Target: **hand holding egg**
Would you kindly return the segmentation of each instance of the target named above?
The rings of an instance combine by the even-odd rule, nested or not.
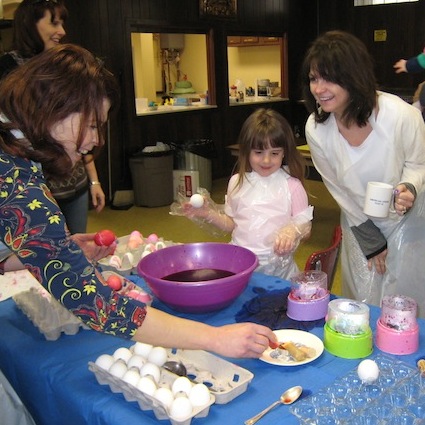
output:
[[[117,238],[113,231],[107,229],[103,230],[102,230],[95,234],[94,238],[94,242],[99,246],[109,246],[113,244],[117,239]]]

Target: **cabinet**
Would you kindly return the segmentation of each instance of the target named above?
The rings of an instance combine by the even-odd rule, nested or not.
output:
[[[256,46],[273,45],[277,45],[280,43],[281,37],[266,36],[268,37],[246,36],[228,36],[227,41],[228,47],[237,47]]]

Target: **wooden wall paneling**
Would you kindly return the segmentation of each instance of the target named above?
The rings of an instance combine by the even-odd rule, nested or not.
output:
[[[352,0],[319,0],[319,33],[332,29],[341,29],[351,32],[357,36],[365,43],[375,60],[376,66],[376,74],[379,85],[387,90],[402,94],[411,94],[419,82],[424,79],[425,72],[418,75],[400,74],[395,74],[392,67],[399,58],[408,58],[421,52],[425,43],[425,32],[422,18],[425,14],[425,4],[423,0],[411,3],[392,4],[358,7],[354,7]],[[387,29],[387,42],[374,42],[374,30]]]
[[[300,0],[296,2],[288,0],[238,0],[238,17],[233,20],[199,16],[199,0],[182,0],[178,2],[174,0],[106,0],[69,0],[70,15],[78,17],[72,37],[84,46],[103,57],[107,66],[115,73],[120,82],[122,90],[122,103],[117,115],[111,119],[111,191],[130,188],[128,158],[134,150],[157,139],[166,140],[192,138],[213,138],[219,156],[213,160],[213,177],[227,175],[235,160],[230,157],[226,146],[235,142],[242,123],[250,111],[248,106],[229,108],[228,100],[227,42],[226,38],[230,31],[257,32],[259,36],[270,35],[283,36],[289,23],[288,9],[298,10],[297,4],[307,7],[311,0]],[[212,38],[217,109],[205,110],[198,113],[188,112],[158,116],[137,117],[135,113],[130,34],[130,23],[137,20],[158,30],[186,31],[195,28],[211,29],[214,38]],[[296,44],[292,51],[299,55],[311,31],[316,26],[315,9],[307,9],[307,18],[301,13],[297,13],[297,22],[292,24],[292,37],[288,39],[289,47],[291,41]],[[292,114],[288,108],[289,102],[272,106],[284,110],[287,118]],[[288,73],[290,77],[296,72],[291,65],[292,58],[290,56]],[[98,168],[106,169],[102,162]],[[104,155],[99,160],[105,160]]]

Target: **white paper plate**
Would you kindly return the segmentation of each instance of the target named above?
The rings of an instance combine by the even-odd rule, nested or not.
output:
[[[323,342],[316,336],[308,332],[298,330],[286,329],[274,331],[279,342],[291,342],[295,344],[300,344],[309,347],[314,348],[316,353],[315,356],[302,361],[295,361],[291,359],[281,358],[278,357],[274,358],[273,355],[276,349],[267,348],[259,359],[267,363],[280,366],[299,366],[313,361],[319,357],[323,353],[324,347]]]

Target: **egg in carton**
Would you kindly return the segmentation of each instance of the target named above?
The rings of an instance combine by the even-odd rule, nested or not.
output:
[[[153,299],[151,295],[145,291],[140,287],[130,280],[126,278],[120,274],[112,271],[103,271],[102,276],[112,289],[116,290],[120,294],[135,299],[144,303],[147,305],[151,305]],[[115,286],[109,282],[113,280],[118,281],[118,286]]]
[[[115,351],[113,356],[105,354],[99,356],[96,362],[89,362],[89,369],[94,373],[99,384],[109,386],[112,392],[121,393],[127,401],[137,402],[141,410],[152,410],[158,420],[170,420],[172,425],[190,425],[192,419],[196,417],[207,417],[210,407],[216,400],[204,385],[207,397],[203,397],[201,402],[193,402],[193,397],[189,400],[190,396],[179,396],[184,388],[176,384],[182,384],[182,380],[186,380],[189,386],[185,391],[189,393],[200,389],[184,377],[177,377],[173,374],[153,363],[148,361],[156,362],[162,365],[167,358],[159,355],[155,350],[167,351],[161,347],[154,347],[150,355],[145,359],[146,363],[134,373],[135,366],[131,366],[131,359],[116,358],[120,349],[125,354],[128,350],[122,347]],[[112,368],[116,362],[126,363],[128,369],[122,377],[113,373]],[[171,393],[171,389],[177,395],[167,402],[165,398],[158,396],[160,391]],[[139,384],[143,379],[155,386],[155,391]],[[126,381],[126,374],[133,372],[136,377],[134,381]],[[137,384],[137,377],[138,372],[140,377]],[[141,357],[134,353],[133,357]],[[156,354],[156,358],[152,355]]]
[[[187,370],[187,374],[192,381],[203,383],[208,386],[210,391],[215,397],[215,404],[226,404],[246,391],[254,376],[250,371],[227,361],[205,351],[199,350],[169,349],[168,360],[173,361],[182,362],[185,366]]]
[[[151,234],[146,238],[143,237],[139,231],[134,231],[129,235],[124,236],[117,239],[117,247],[114,254],[97,261],[103,271],[113,271],[122,275],[125,276],[132,274],[137,274],[137,266],[141,258],[157,250],[174,245],[174,243],[170,241],[166,241],[155,234]]]

